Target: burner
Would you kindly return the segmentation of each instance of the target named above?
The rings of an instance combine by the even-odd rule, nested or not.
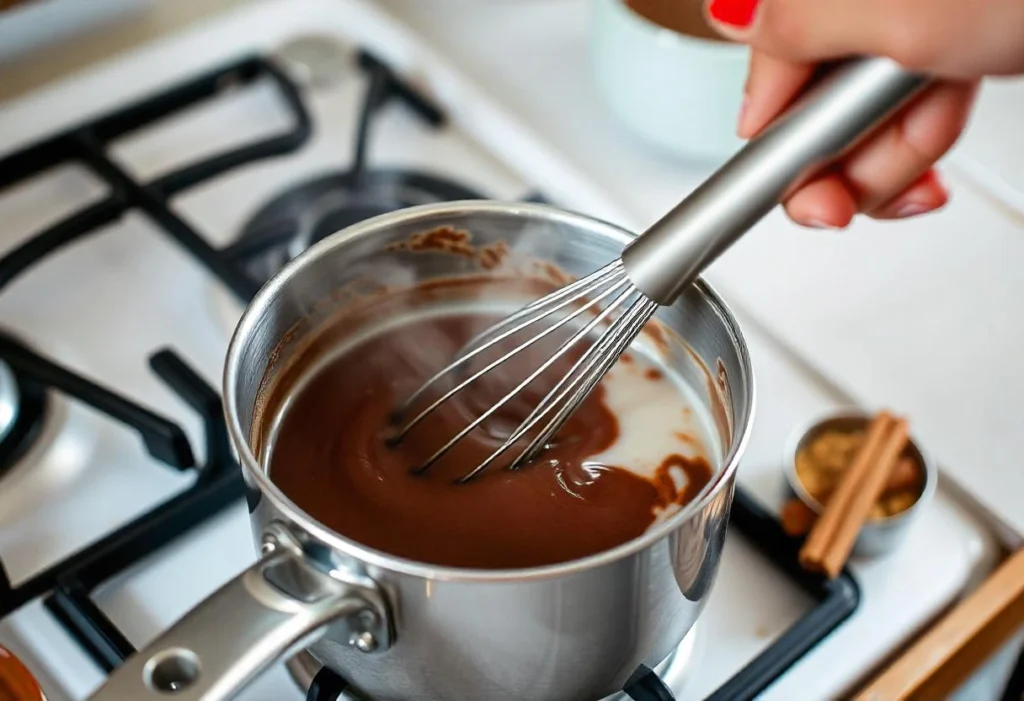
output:
[[[346,227],[377,215],[416,205],[456,200],[483,199],[483,195],[436,175],[412,171],[379,170],[371,171],[330,174],[291,188],[272,200],[257,212],[244,227],[236,242],[225,250],[225,255],[236,262],[258,282],[263,283],[287,262],[321,239]]]
[[[652,671],[642,667],[637,671],[652,675],[654,682],[646,679],[625,691],[606,698],[602,701],[659,701],[666,698],[678,697],[684,688],[688,672],[695,661],[697,634],[697,625],[694,625],[677,648]],[[355,691],[336,675],[331,674],[325,679],[319,673],[322,667],[307,651],[301,651],[286,662],[287,670],[300,689],[307,692],[307,701],[324,701],[328,699],[342,701],[365,701],[366,697]],[[314,684],[326,687],[319,691],[312,688]],[[633,684],[633,679],[628,683]]]
[[[47,395],[43,386],[16,373],[9,364],[0,357],[0,477],[12,468],[34,442],[38,436],[46,414],[47,404]],[[0,331],[0,335],[6,342],[17,342],[13,337]]]

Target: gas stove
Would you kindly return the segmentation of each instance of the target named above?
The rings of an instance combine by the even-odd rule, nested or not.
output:
[[[0,642],[18,654],[39,678],[50,700],[85,698],[114,666],[255,558],[236,464],[227,443],[216,386],[229,334],[246,300],[284,263],[327,234],[375,214],[420,203],[475,198],[546,201],[622,222],[610,199],[595,190],[500,109],[469,88],[390,19],[360,2],[307,2],[300,21],[288,3],[267,3],[79,79],[49,98],[78,111],[55,120],[44,95],[0,117],[0,217],[6,223],[0,242],[0,405]],[[829,674],[807,699],[846,689],[994,564],[997,543],[983,521],[942,493],[895,563],[864,563],[831,582],[802,573],[772,510],[781,491],[776,456],[793,425],[843,400],[754,330],[751,340],[761,381],[761,415],[733,509],[731,538],[707,612],[673,657],[653,669],[639,668],[621,697],[636,699],[800,698],[801,679]],[[241,698],[313,700],[358,697],[341,677],[301,655],[263,675]],[[913,597],[894,589],[893,576],[913,584]],[[91,86],[105,85],[104,100],[85,100]]]

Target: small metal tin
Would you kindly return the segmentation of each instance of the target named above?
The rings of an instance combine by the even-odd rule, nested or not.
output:
[[[921,494],[911,507],[901,513],[879,520],[867,522],[862,528],[854,545],[852,555],[859,557],[874,557],[891,552],[899,546],[913,520],[933,498],[938,480],[938,472],[933,460],[911,435],[904,452],[917,461],[924,473],[924,484]],[[830,414],[798,429],[792,436],[786,448],[783,464],[789,498],[797,497],[816,513],[821,513],[823,506],[806,491],[796,474],[796,456],[801,448],[823,432],[831,430],[850,431],[865,429],[874,416],[852,409]]]

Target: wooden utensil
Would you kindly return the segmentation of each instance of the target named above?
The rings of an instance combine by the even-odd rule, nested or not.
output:
[[[854,697],[858,701],[900,701],[906,699],[934,699],[945,698],[965,681],[975,669],[1024,626],[1024,548],[1011,556],[972,593],[958,604]]]

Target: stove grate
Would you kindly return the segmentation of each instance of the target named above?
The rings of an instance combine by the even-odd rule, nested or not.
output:
[[[259,286],[227,261],[168,206],[169,197],[236,167],[298,149],[311,135],[311,122],[296,88],[274,65],[260,57],[247,58],[17,152],[0,161],[0,190],[66,162],[82,162],[110,186],[111,194],[42,231],[0,259],[0,289],[58,249],[86,237],[133,209],[141,209],[242,299],[249,299]],[[109,671],[135,651],[131,644],[89,597],[94,588],[186,533],[243,496],[243,486],[229,446],[218,393],[171,350],[162,350],[149,358],[152,370],[203,417],[206,436],[206,464],[197,466],[185,433],[179,426],[110,389],[89,380],[32,351],[12,337],[0,336],[0,356],[19,376],[43,388],[60,392],[95,408],[139,434],[149,455],[176,470],[195,470],[194,485],[112,533],[14,587],[0,560],[0,618],[9,615],[31,601],[44,596],[44,605],[102,669]],[[264,78],[273,81],[294,118],[289,131],[215,155],[144,184],[136,181],[106,155],[105,146],[113,140],[195,104]]]
[[[84,238],[132,209],[141,209],[241,299],[248,300],[260,286],[225,252],[217,250],[167,206],[169,197],[238,166],[298,149],[309,139],[312,126],[297,89],[272,62],[257,57],[245,59],[27,148],[0,161],[0,190],[54,166],[73,161],[83,163],[112,187],[110,195],[51,226],[0,259],[0,288],[59,248]],[[149,359],[152,370],[199,413],[204,420],[207,462],[198,467],[184,431],[174,423],[28,349],[15,340],[0,336],[0,356],[23,376],[43,386],[83,401],[139,433],[150,456],[174,469],[196,471],[196,480],[190,488],[107,536],[14,587],[0,562],[0,619],[35,599],[45,597],[45,606],[100,667],[109,672],[134,652],[134,647],[89,597],[96,587],[194,528],[243,496],[243,485],[229,446],[219,396],[171,349],[160,350]],[[196,103],[260,78],[271,78],[294,115],[292,128],[276,136],[219,154],[146,183],[139,183],[104,153],[108,142]],[[777,521],[739,488],[731,512],[731,525],[820,603],[709,698],[714,701],[749,699],[760,693],[848,617],[859,604],[859,589],[848,571],[832,582],[802,572],[795,557],[799,544],[785,535]],[[381,90],[398,97],[434,126],[443,124],[444,114],[367,52],[359,54],[360,65],[370,72],[378,89],[368,91],[366,115],[372,114],[387,97]],[[626,691],[636,701],[664,701],[672,696],[652,671],[640,668]],[[347,685],[329,670],[320,672],[306,697],[311,701],[334,701]],[[547,201],[542,194],[533,193],[528,200]],[[365,160],[365,147],[356,150]]]

